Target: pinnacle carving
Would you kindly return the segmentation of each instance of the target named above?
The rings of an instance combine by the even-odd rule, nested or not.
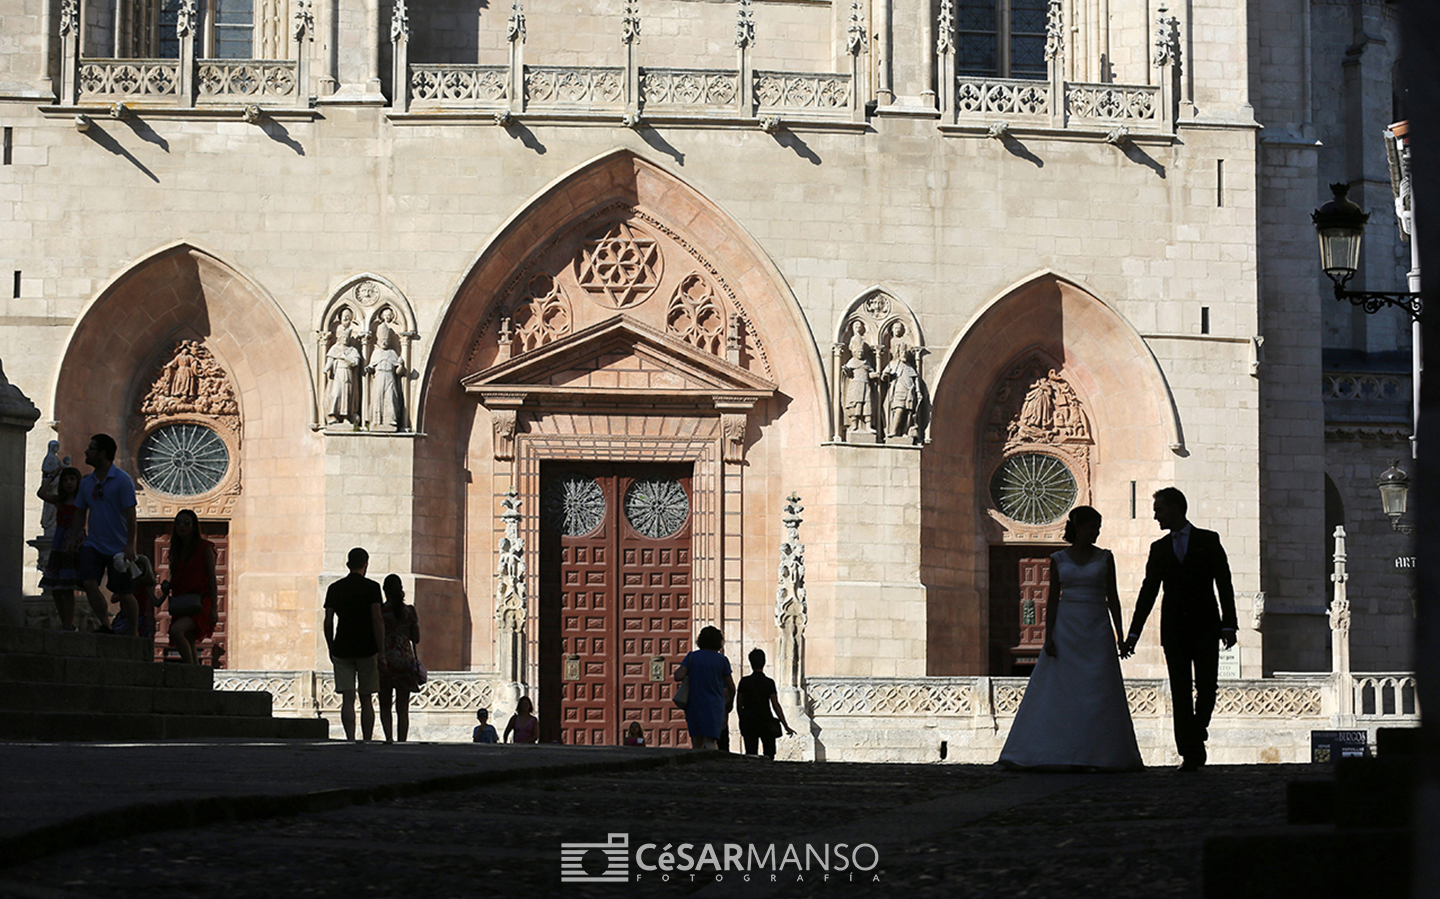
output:
[[[1045,58],[1048,61],[1055,61],[1063,58],[1064,50],[1063,5],[1061,0],[1049,0],[1047,15]]]
[[[753,46],[755,39],[755,28],[753,16],[753,10],[751,0],[739,0],[736,24],[736,34],[735,43],[738,48],[744,49]]]
[[[524,44],[526,37],[526,29],[524,12],[520,0],[514,0],[507,23],[507,40],[512,43],[518,42]]]

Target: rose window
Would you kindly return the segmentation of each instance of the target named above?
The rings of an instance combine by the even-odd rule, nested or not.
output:
[[[571,473],[551,482],[542,495],[542,514],[547,525],[564,536],[581,536],[594,530],[601,523],[606,511],[605,497],[599,484],[592,477]]]
[[[991,480],[990,491],[995,507],[1004,515],[1014,521],[1034,525],[1052,522],[1064,516],[1075,503],[1078,493],[1078,485],[1073,475],[1065,464],[1055,457],[1038,453],[1024,453],[1007,458],[996,470]]]
[[[143,480],[159,492],[178,497],[203,495],[219,486],[229,469],[230,459],[228,450],[222,438],[214,431],[202,425],[187,423],[163,425],[148,435],[141,445],[138,458],[139,472]]]
[[[669,537],[679,531],[688,520],[690,509],[688,496],[681,482],[671,479],[647,479],[635,481],[626,492],[624,500],[624,510],[628,521],[635,530],[648,537],[655,538]]]

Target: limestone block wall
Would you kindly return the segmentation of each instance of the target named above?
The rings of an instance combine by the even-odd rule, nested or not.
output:
[[[48,79],[46,45],[50,39],[43,13],[47,0],[8,0],[0,6],[0,97],[35,95],[42,77]]]

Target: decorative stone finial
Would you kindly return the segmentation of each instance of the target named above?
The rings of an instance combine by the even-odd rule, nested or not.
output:
[[[1063,7],[1062,0],[1049,0],[1047,15],[1045,56],[1046,62],[1063,58],[1064,50]]]
[[[296,41],[303,41],[312,40],[315,26],[313,9],[311,0],[296,0],[296,7],[293,17],[293,31]]]
[[[847,50],[852,55],[857,55],[864,50],[867,44],[867,35],[861,14],[862,10],[859,0],[852,0],[847,33]]]
[[[183,38],[188,37],[194,33],[197,20],[197,13],[195,0],[180,0],[176,15],[176,33],[178,37]]]
[[[755,39],[755,28],[753,16],[753,10],[751,0],[739,0],[736,24],[736,34],[735,43],[738,48],[744,49],[753,46]]]
[[[622,42],[626,44],[638,43],[641,35],[641,21],[635,0],[626,0],[622,22]]]
[[[66,37],[77,31],[78,23],[78,0],[62,0],[60,11],[59,30],[60,37]]]
[[[1153,62],[1158,68],[1174,64],[1179,61],[1180,47],[1178,21],[1176,17],[1168,15],[1168,8],[1163,3],[1158,7],[1155,33]]]
[[[955,51],[955,16],[953,0],[941,0],[941,4],[938,12],[936,49],[937,55]]]
[[[405,0],[395,0],[391,23],[391,38],[392,42],[408,39],[410,31],[408,19],[408,12],[406,7]]]
[[[524,44],[526,37],[526,29],[524,12],[520,0],[513,0],[511,11],[507,23],[507,40],[512,43],[518,42]]]

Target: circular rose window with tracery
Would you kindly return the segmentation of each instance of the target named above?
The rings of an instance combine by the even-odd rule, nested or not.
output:
[[[992,476],[990,488],[992,500],[999,511],[1013,521],[1034,525],[1057,521],[1070,510],[1078,497],[1078,486],[1075,477],[1062,461],[1052,456],[1039,453],[1021,453],[1003,461]]]
[[[230,457],[223,438],[208,427],[190,422],[163,425],[150,433],[141,444],[138,456],[139,473],[144,481],[159,492],[178,497],[198,496],[210,492],[220,485],[229,469]]]
[[[548,526],[564,536],[579,536],[589,533],[599,526],[605,514],[606,504],[603,491],[595,478],[572,472],[549,483],[542,496],[541,511]]]
[[[629,524],[639,533],[652,538],[668,537],[678,532],[688,520],[690,509],[688,496],[682,484],[675,479],[648,479],[634,481],[626,492],[624,500],[624,510]]]

